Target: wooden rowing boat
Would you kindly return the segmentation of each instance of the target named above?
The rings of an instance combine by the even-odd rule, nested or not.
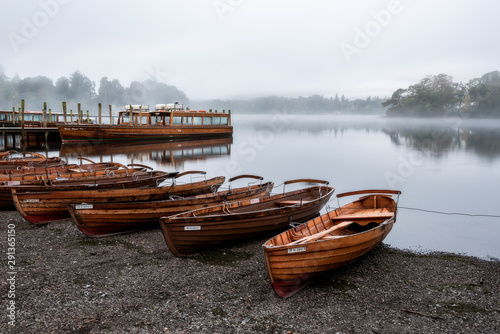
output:
[[[286,231],[268,240],[263,246],[268,270],[274,290],[280,296],[286,298],[298,292],[310,282],[312,278],[326,271],[344,266],[355,260],[381,243],[391,230],[396,220],[397,204],[392,195],[399,195],[400,191],[386,190],[363,190],[336,195],[338,198],[355,195],[364,195],[355,201],[304,223],[296,227]]]
[[[40,166],[42,167],[46,166],[59,165],[63,160],[59,157],[48,157],[48,158],[41,154],[32,152],[25,152],[23,153],[15,151],[5,151],[0,153],[0,170],[5,169],[11,169],[22,166]]]
[[[0,181],[27,180],[40,178],[40,174],[44,176],[51,174],[58,176],[65,174],[82,173],[86,173],[89,175],[98,172],[107,172],[114,169],[125,168],[122,164],[114,162],[101,162],[97,163],[86,158],[80,157],[78,159],[87,161],[90,163],[81,164],[67,164],[64,160],[55,165],[43,166],[17,166],[16,168],[4,169],[0,169]]]
[[[152,168],[143,165],[131,164],[127,166],[117,163],[100,163],[96,164],[75,165],[62,173],[37,174],[19,175],[4,177],[0,176],[0,208],[5,209],[15,208],[12,198],[11,190],[21,186],[26,191],[30,189],[34,191],[38,189],[28,187],[42,187],[42,189],[48,189],[43,186],[62,186],[66,185],[71,186],[83,183],[87,184],[110,181],[115,178],[126,177],[132,176],[136,173],[140,173]]]
[[[71,204],[67,206],[73,220],[81,231],[87,235],[93,237],[98,237],[124,233],[151,227],[158,227],[160,217],[172,215],[187,211],[219,204],[232,201],[240,201],[263,196],[268,195],[273,187],[272,181],[267,183],[238,188],[190,197],[177,197],[156,201],[113,203],[81,204]],[[241,178],[241,176],[228,180],[231,182]]]
[[[69,212],[67,208],[67,204],[79,204],[127,202],[159,200],[176,196],[187,196],[201,194],[209,192],[216,191],[225,180],[224,176],[220,176],[206,180],[188,183],[180,184],[174,181],[169,185],[165,185],[160,187],[146,188],[102,189],[81,189],[77,190],[69,189],[60,189],[53,187],[49,187],[44,191],[21,191],[16,188],[12,190],[12,198],[17,209],[24,218],[34,224],[45,223],[51,221],[70,218]],[[206,173],[198,171],[190,171],[176,175],[174,178],[194,173]]]
[[[264,235],[270,232],[286,228],[293,222],[302,222],[316,216],[333,194],[334,189],[328,186],[328,182],[308,179],[285,181],[285,185],[293,183],[304,182],[322,183],[322,186],[315,186],[254,199],[223,204],[202,209],[195,210],[167,217],[163,217],[160,219],[164,237],[167,244],[172,253],[178,256],[184,256],[209,247]]]

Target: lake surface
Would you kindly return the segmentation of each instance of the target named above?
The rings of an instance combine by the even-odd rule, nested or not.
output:
[[[300,116],[275,113],[267,115],[233,115],[234,136],[232,140],[218,140],[207,142],[175,142],[134,146],[108,146],[96,148],[83,145],[63,145],[60,151],[51,151],[50,155],[60,155],[74,163],[78,154],[97,160],[144,164],[167,171],[204,170],[208,172],[207,177],[224,175],[228,178],[240,174],[258,174],[280,186],[285,180],[297,178],[311,178],[328,180],[338,193],[363,189],[401,189],[397,224],[384,242],[394,247],[416,251],[444,251],[470,255],[492,260],[500,259],[500,120],[426,120],[390,119],[373,116]],[[328,203],[331,208],[339,206],[336,199]],[[349,203],[346,199],[342,199],[341,205]]]

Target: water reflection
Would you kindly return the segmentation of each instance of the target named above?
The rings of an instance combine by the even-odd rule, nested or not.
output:
[[[157,169],[167,169],[169,168],[182,169],[185,162],[201,160],[206,160],[225,156],[229,157],[231,153],[232,138],[222,138],[218,139],[213,139],[190,141],[174,141],[147,143],[130,143],[116,144],[112,143],[95,145],[91,144],[63,144],[59,155],[69,161],[81,156],[101,161],[116,160],[123,156],[127,162],[134,163],[146,163],[152,165]]]
[[[38,152],[47,154],[50,151],[54,150],[59,151],[61,144],[61,140],[58,138],[54,139],[52,135],[47,140],[42,136],[36,136],[28,134],[25,141],[21,140],[21,134],[10,134],[3,132],[0,138],[0,151],[4,151],[13,150],[21,152]]]
[[[327,133],[340,136],[349,131],[362,131],[366,133],[385,133],[394,145],[408,147],[441,157],[452,151],[465,151],[472,152],[481,157],[492,159],[500,157],[500,120],[439,119],[396,119],[377,116],[318,116],[314,115],[304,116],[285,114],[274,114],[270,118],[241,115],[235,121],[241,120],[241,129],[258,129],[263,132],[270,131],[275,134],[282,133],[296,133],[311,136],[321,136]]]
[[[455,125],[451,124],[447,125],[430,125],[424,126],[404,125],[398,124],[398,126],[389,127],[383,130],[390,138],[392,143],[412,148],[425,152],[429,152],[437,156],[443,156],[452,151],[465,151],[472,152],[483,158],[494,159],[500,155],[500,128],[494,129],[465,124]]]

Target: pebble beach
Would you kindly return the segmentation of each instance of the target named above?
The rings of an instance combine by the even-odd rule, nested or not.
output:
[[[230,247],[210,250],[184,258],[174,256],[169,250],[159,229],[103,238],[90,238],[81,233],[71,219],[36,226],[26,221],[15,211],[2,211],[0,215],[0,247],[4,253],[1,303],[3,310],[0,333],[308,333],[500,333],[500,262],[446,253],[418,253],[392,248],[383,244],[345,268],[327,273],[290,298],[282,299],[273,292],[267,272],[262,246],[266,239],[254,240]]]

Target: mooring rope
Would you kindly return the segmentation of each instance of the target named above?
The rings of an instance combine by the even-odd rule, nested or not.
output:
[[[500,215],[479,214],[460,213],[456,212],[446,212],[431,210],[409,207],[398,206],[398,209],[403,209],[416,211],[420,211],[424,212],[431,213],[446,215],[457,215],[461,216],[478,217],[499,218],[500,218]]]

